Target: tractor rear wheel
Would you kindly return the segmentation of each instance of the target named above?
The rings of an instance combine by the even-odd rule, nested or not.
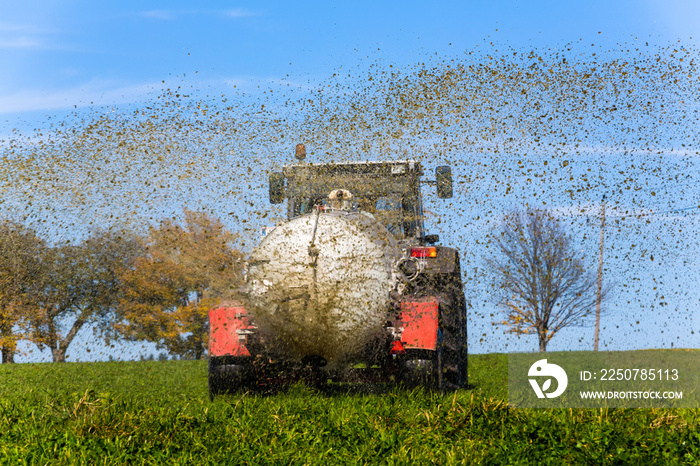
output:
[[[458,272],[445,278],[440,287],[441,291],[437,295],[439,306],[438,321],[439,325],[437,345],[435,351],[425,350],[408,350],[405,356],[405,366],[404,381],[409,386],[420,386],[437,391],[456,390],[467,386],[467,351],[466,304]]]
[[[209,395],[210,401],[213,401],[216,395],[241,391],[250,388],[254,385],[254,377],[252,367],[248,364],[241,361],[230,361],[223,358],[210,358],[208,366],[208,375]]]
[[[444,368],[443,364],[444,360],[444,354],[439,344],[435,351],[425,350],[407,350],[404,363],[403,383],[409,387],[422,387],[429,390],[443,391],[445,388]]]
[[[440,308],[440,314],[441,348],[444,359],[442,365],[444,379],[444,387],[447,391],[467,387],[467,368],[468,360],[466,314],[466,302],[463,291],[459,271],[446,280],[444,291],[441,297]]]

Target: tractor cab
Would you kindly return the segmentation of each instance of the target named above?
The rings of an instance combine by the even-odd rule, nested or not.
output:
[[[287,217],[290,219],[310,213],[315,209],[325,210],[341,208],[356,210],[374,218],[381,223],[398,239],[425,238],[423,224],[423,210],[421,196],[421,184],[437,184],[438,198],[452,198],[452,182],[450,166],[436,167],[436,181],[420,181],[424,171],[420,162],[409,160],[382,162],[331,163],[321,164],[304,163],[302,157],[300,163],[284,166],[283,171],[270,174],[270,203],[279,204],[288,199]],[[336,197],[339,192],[344,197],[340,203]]]

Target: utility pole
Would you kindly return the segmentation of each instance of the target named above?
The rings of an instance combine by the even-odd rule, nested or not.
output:
[[[597,287],[596,314],[594,342],[594,351],[598,351],[599,347],[599,340],[600,320],[602,293],[603,258],[604,244],[605,212],[606,202],[606,196],[603,194],[601,209],[601,221],[600,236],[599,257]]]

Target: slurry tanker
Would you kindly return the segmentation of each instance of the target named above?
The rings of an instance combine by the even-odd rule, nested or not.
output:
[[[438,166],[433,181],[421,181],[422,165],[416,161],[337,163],[305,163],[306,148],[299,144],[296,150],[298,162],[270,175],[269,194],[271,204],[287,203],[287,221],[262,232],[266,235],[249,256],[246,276],[247,296],[243,303],[214,308],[210,312],[209,382],[210,396],[229,391],[265,389],[301,380],[323,388],[329,382],[355,381],[405,384],[439,390],[456,389],[467,385],[467,345],[466,306],[457,249],[440,245],[438,236],[424,232],[421,185],[435,185],[439,199],[452,198],[452,179],[450,166]]]

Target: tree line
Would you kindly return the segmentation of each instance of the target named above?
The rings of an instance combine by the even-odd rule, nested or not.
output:
[[[108,344],[118,340],[155,342],[158,347],[178,356],[199,359],[206,355],[208,332],[208,312],[213,306],[242,300],[245,256],[234,246],[237,236],[226,229],[219,220],[201,212],[185,211],[183,222],[165,219],[142,235],[126,230],[97,230],[81,243],[50,246],[32,229],[12,221],[0,222],[0,351],[3,363],[13,363],[18,340],[29,340],[42,351],[49,351],[54,362],[65,362],[67,350],[81,329],[89,324]],[[550,341],[562,328],[584,324],[592,314],[596,301],[606,297],[608,290],[597,296],[594,276],[588,271],[570,236],[551,213],[543,210],[528,209],[507,214],[495,241],[495,251],[485,259],[492,281],[491,299],[504,312],[505,320],[497,322],[515,334],[537,334],[539,351],[545,351]]]
[[[49,351],[54,362],[65,362],[67,352],[79,331],[90,324],[108,345],[116,340],[151,341],[171,353],[185,357],[201,358],[206,352],[208,331],[208,310],[213,306],[237,300],[243,280],[244,256],[234,245],[237,236],[226,229],[220,221],[202,212],[185,211],[183,222],[165,219],[142,235],[126,230],[96,230],[86,239],[76,244],[69,243],[51,246],[32,229],[14,221],[6,220],[0,223],[0,352],[3,363],[14,363],[18,340],[28,340],[42,351]]]

